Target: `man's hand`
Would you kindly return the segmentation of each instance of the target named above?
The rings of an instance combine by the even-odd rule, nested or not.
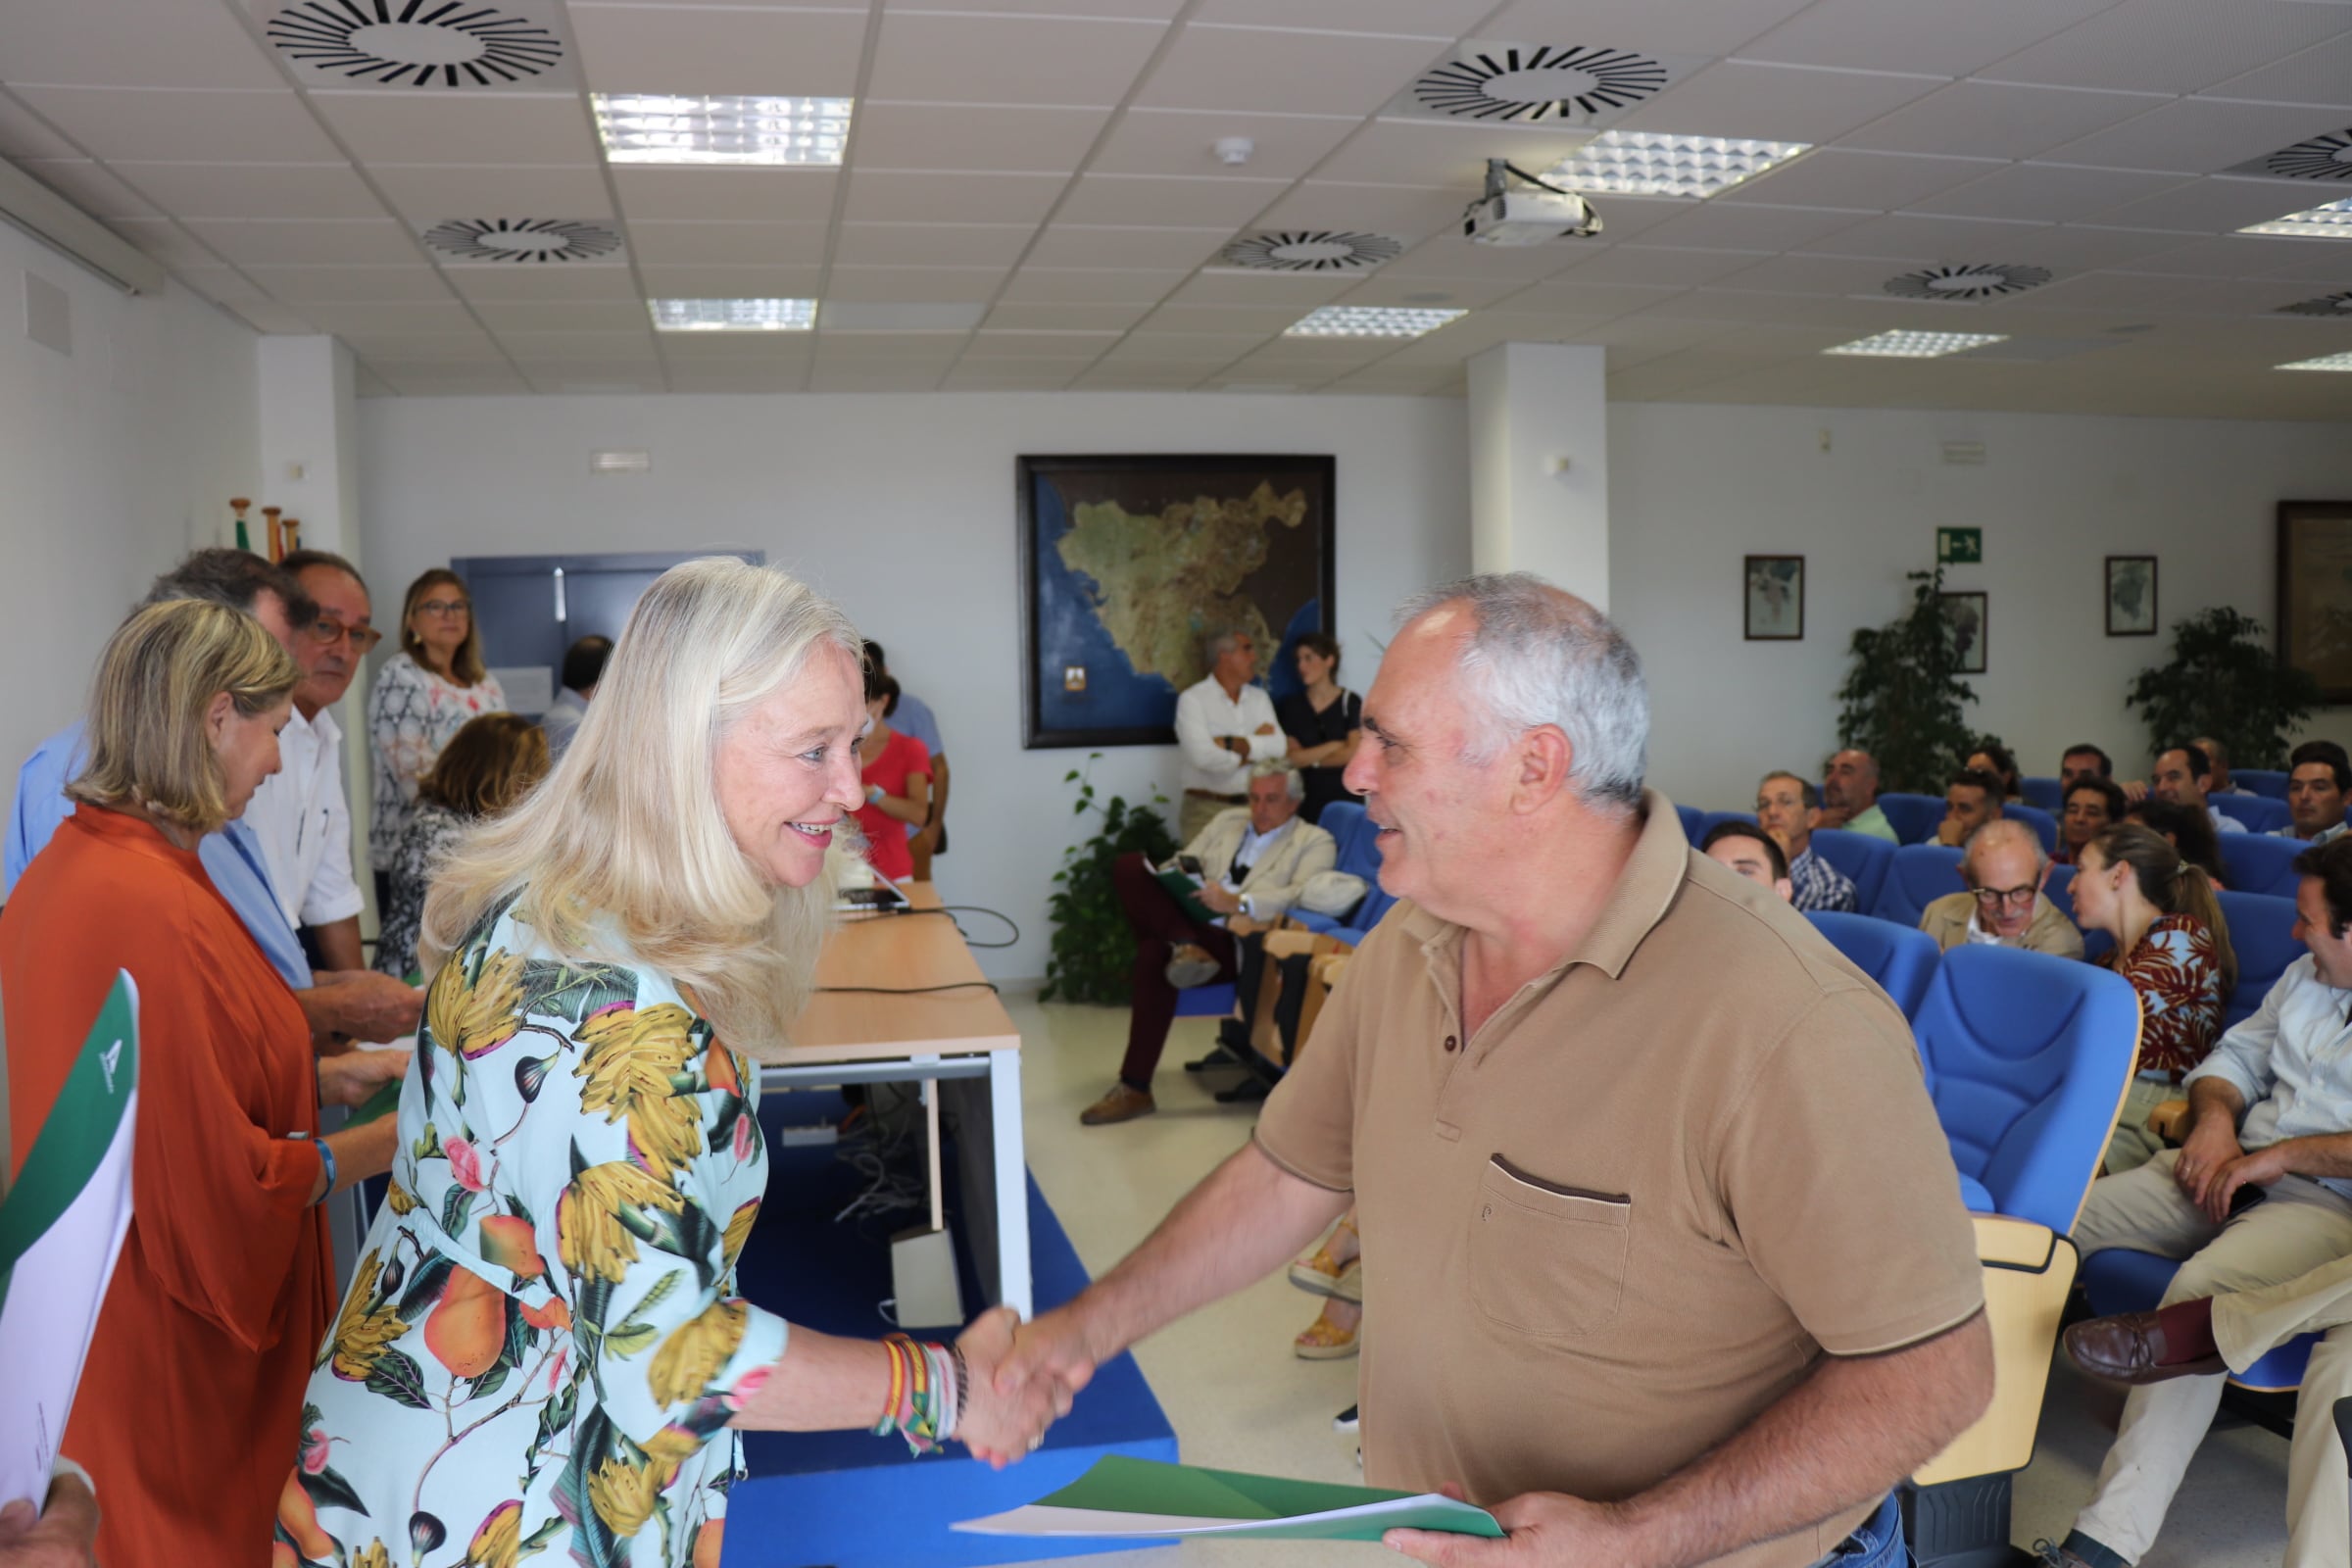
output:
[[[21,1498],[0,1509],[0,1568],[96,1568],[95,1544],[100,1515],[93,1494],[80,1477],[68,1473],[52,1478],[44,1507],[36,1513],[32,1502]]]
[[[2125,781],[2119,785],[2128,803],[2137,803],[2147,798],[2148,788],[2144,781]]]
[[[1277,731],[1277,726],[1270,722],[1266,722],[1257,727],[1253,734],[1261,737],[1274,735]]]
[[[319,1057],[318,1065],[321,1105],[361,1105],[386,1083],[404,1077],[413,1059],[413,1051],[388,1050],[357,1050]]]
[[[2200,1204],[2209,1218],[2219,1225],[2230,1218],[2231,1200],[2244,1186],[2270,1187],[2290,1171],[2284,1144],[2276,1144],[2229,1161],[2218,1168],[2207,1182],[2205,1196]]]
[[[999,1470],[1023,1458],[1041,1445],[1047,1428],[1072,1407],[1070,1392],[1051,1378],[1030,1380],[1013,1390],[1001,1393],[997,1385],[999,1369],[1014,1346],[1020,1329],[1018,1313],[1009,1307],[998,1307],[982,1315],[957,1342],[971,1378],[955,1436],[976,1455]]]
[[[2225,1111],[2215,1110],[2199,1114],[2183,1144],[2172,1173],[2182,1195],[2197,1208],[2211,1212],[2208,1200],[2210,1186],[2218,1174],[2245,1154],[2236,1138],[2233,1118]]]
[[[371,1044],[389,1042],[414,1032],[421,1015],[425,990],[373,971],[322,971],[314,975],[314,987],[307,993],[296,992],[298,999],[310,998],[305,1009],[313,1023]]]
[[[1947,817],[1939,823],[1936,840],[1937,844],[1947,847],[1957,847],[1963,843],[1964,836],[1956,819]]]
[[[1227,930],[1238,939],[1271,928],[1244,916],[1236,914],[1228,921]]]
[[[1615,1508],[1556,1493],[1525,1494],[1489,1510],[1508,1534],[1501,1540],[1436,1531],[1395,1530],[1384,1534],[1383,1544],[1409,1557],[1445,1568],[1571,1568],[1606,1564],[1613,1568],[1637,1568]],[[1445,1494],[1462,1500],[1461,1489],[1449,1484],[1441,1489]]]
[[[1205,906],[1221,914],[1238,914],[1242,907],[1240,895],[1228,892],[1219,885],[1203,885],[1196,893],[1197,900]]]
[[[1021,1327],[1015,1334],[1010,1353],[998,1365],[994,1381],[997,1393],[1008,1396],[1026,1391],[1033,1385],[1073,1397],[1090,1383],[1100,1358],[1072,1305],[1056,1309]]]

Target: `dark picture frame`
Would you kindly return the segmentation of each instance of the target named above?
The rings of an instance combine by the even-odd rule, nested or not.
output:
[[[1742,596],[1743,641],[1803,640],[1804,634],[1805,585],[1805,557],[1801,555],[1748,555],[1743,558]]]
[[[2159,559],[2154,556],[2110,556],[2105,557],[2103,591],[2105,610],[2105,634],[2110,637],[2155,636],[2159,628]],[[2138,567],[2145,565],[2144,583],[2139,580]],[[2132,608],[2144,597],[2144,609]]]
[[[2278,504],[2277,638],[2280,662],[2308,672],[2318,681],[2324,703],[2352,704],[2352,501],[2283,501]]]
[[[1336,633],[1336,461],[1331,455],[1019,455],[1016,466],[1024,750],[1172,744],[1176,696],[1206,673],[1200,647],[1218,631],[1262,628],[1258,676],[1277,699],[1298,686],[1291,652],[1295,638],[1308,632]],[[1125,581],[1102,581],[1085,568],[1087,552],[1104,540],[1115,529]]]
[[[1960,661],[1954,670],[1959,675],[1980,675],[1986,672],[1988,661],[1988,595],[1984,590],[1948,591],[1941,594],[1945,612],[1960,652]]]

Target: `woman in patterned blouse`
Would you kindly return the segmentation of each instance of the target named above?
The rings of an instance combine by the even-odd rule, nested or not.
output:
[[[380,668],[368,705],[374,776],[368,856],[375,874],[379,909],[390,902],[390,871],[421,779],[457,731],[476,715],[508,709],[503,687],[485,665],[478,629],[471,617],[469,597],[461,578],[444,567],[423,572],[407,590],[401,621],[400,648]]]
[[[2114,940],[2114,950],[2097,960],[2131,981],[2143,1008],[2137,1071],[2110,1142],[2104,1168],[2113,1175],[2144,1163],[2163,1148],[2144,1125],[2153,1108],[2174,1097],[2184,1073],[2202,1061],[2221,1031],[2225,1001],[2236,982],[2236,962],[2213,884],[2202,869],[2186,862],[2165,837],[2138,823],[2126,822],[2103,831],[2082,850],[2072,889],[2075,918],[2085,932],[2104,931]]]

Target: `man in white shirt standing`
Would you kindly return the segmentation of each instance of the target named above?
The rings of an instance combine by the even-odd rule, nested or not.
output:
[[[1253,639],[1247,632],[1225,632],[1208,642],[1209,675],[1178,696],[1174,727],[1182,758],[1178,839],[1190,845],[1220,811],[1246,804],[1252,762],[1283,760],[1288,750],[1268,693],[1251,684],[1257,663]]]

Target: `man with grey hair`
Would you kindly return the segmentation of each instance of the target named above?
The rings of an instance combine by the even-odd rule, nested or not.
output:
[[[1903,1015],[1784,902],[1690,850],[1673,808],[1643,786],[1648,706],[1636,654],[1600,612],[1532,576],[1477,576],[1413,600],[1364,705],[1364,738],[1346,774],[1379,831],[1382,885],[1400,899],[1361,946],[1247,1145],[1199,1186],[1142,1247],[1076,1299],[1022,1331],[999,1386],[1049,1376],[1071,1394],[1124,1346],[1281,1266],[1351,1204],[1384,1271],[1366,1274],[1362,1450],[1369,1481],[1415,1492],[1450,1487],[1494,1512],[1505,1540],[1391,1532],[1389,1545],[1448,1568],[1617,1563],[1871,1568],[1903,1560],[1894,1487],[1979,1415],[1991,1394],[1992,1361],[1974,1240]]]
[[[1222,811],[1245,804],[1251,763],[1284,760],[1288,744],[1267,692],[1251,683],[1257,663],[1254,641],[1247,632],[1229,631],[1211,638],[1205,647],[1211,673],[1179,695],[1173,726],[1182,755],[1178,838],[1189,845]]]
[[[2051,865],[2034,829],[2021,820],[1999,817],[1981,823],[1965,841],[1959,871],[1965,890],[1936,900],[1924,909],[1919,927],[1946,950],[1968,944],[2006,946],[2079,960],[2085,956],[2082,932],[2043,893]]]

